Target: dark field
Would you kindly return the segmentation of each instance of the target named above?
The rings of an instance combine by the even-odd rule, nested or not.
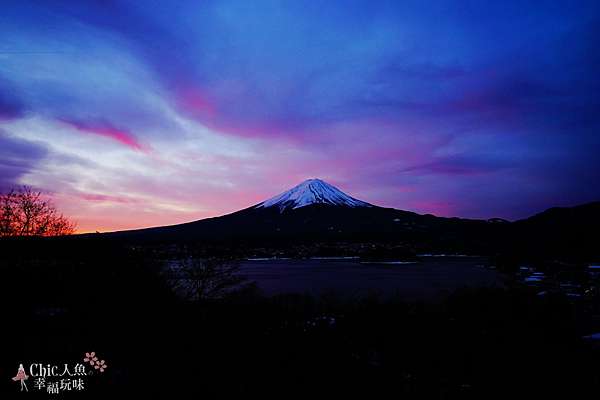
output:
[[[124,247],[110,242],[69,242],[61,243],[16,242],[2,248],[1,312],[5,336],[0,363],[2,398],[16,398],[19,386],[10,380],[19,363],[56,363],[82,359],[85,352],[100,353],[110,366],[101,377],[90,377],[84,397],[104,397],[114,394],[166,398],[219,398],[235,396],[288,397],[347,396],[371,398],[450,399],[508,398],[522,395],[576,398],[599,390],[599,349],[581,337],[597,329],[598,297],[574,300],[559,293],[541,297],[535,291],[498,272],[480,267],[486,260],[473,258],[429,259],[419,264],[360,264],[354,260],[241,262],[241,273],[258,282],[220,298],[188,300],[175,295],[163,276],[165,254],[161,249]],[[31,391],[26,396],[47,397],[46,393]]]

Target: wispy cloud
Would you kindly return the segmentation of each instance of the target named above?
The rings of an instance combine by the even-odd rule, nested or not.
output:
[[[125,129],[116,127],[105,121],[75,121],[62,118],[60,121],[84,133],[102,136],[116,141],[134,150],[146,152],[150,152],[150,147],[147,146],[140,143],[134,135]]]
[[[4,192],[15,186],[21,177],[28,173],[32,173],[46,156],[48,152],[42,144],[8,136],[0,129],[0,191]]]

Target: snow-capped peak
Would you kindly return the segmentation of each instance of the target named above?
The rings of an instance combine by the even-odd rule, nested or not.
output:
[[[358,200],[344,193],[335,187],[319,179],[308,179],[291,189],[261,203],[256,206],[256,208],[278,207],[282,211],[289,208],[295,209],[314,204],[321,204],[336,205],[352,207],[372,207],[371,204]]]

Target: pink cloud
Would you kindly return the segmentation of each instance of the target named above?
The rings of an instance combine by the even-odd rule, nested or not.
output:
[[[187,87],[175,89],[175,94],[180,105],[187,111],[198,116],[209,117],[215,116],[216,112],[216,108],[213,102],[209,101],[207,94],[197,88]]]
[[[208,128],[228,135],[250,139],[275,138],[291,143],[301,144],[308,134],[296,124],[275,115],[271,115],[267,118],[259,118],[237,115],[235,104],[220,104],[217,97],[211,90],[194,85],[184,81],[180,81],[172,89],[175,103],[179,110],[201,123]],[[233,89],[230,95],[235,97],[238,90]],[[260,101],[255,98],[248,101]]]
[[[116,127],[105,121],[99,121],[87,122],[64,119],[60,119],[60,121],[82,132],[107,137],[135,150],[145,152],[149,152],[150,148],[140,143],[134,135],[127,130]]]
[[[134,199],[116,196],[107,195],[101,194],[86,193],[78,194],[78,197],[84,200],[89,201],[103,202],[120,203],[135,203],[138,202]]]

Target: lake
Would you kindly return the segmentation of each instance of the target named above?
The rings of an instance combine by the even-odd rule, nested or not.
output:
[[[356,259],[319,259],[297,260],[284,259],[252,260],[243,261],[240,265],[241,273],[256,284],[266,296],[287,293],[309,293],[315,295],[332,292],[344,297],[361,297],[371,293],[376,293],[384,297],[398,296],[407,300],[435,300],[463,287],[502,286],[502,275],[496,271],[484,267],[488,259],[478,257],[423,257],[420,263],[362,263]]]

